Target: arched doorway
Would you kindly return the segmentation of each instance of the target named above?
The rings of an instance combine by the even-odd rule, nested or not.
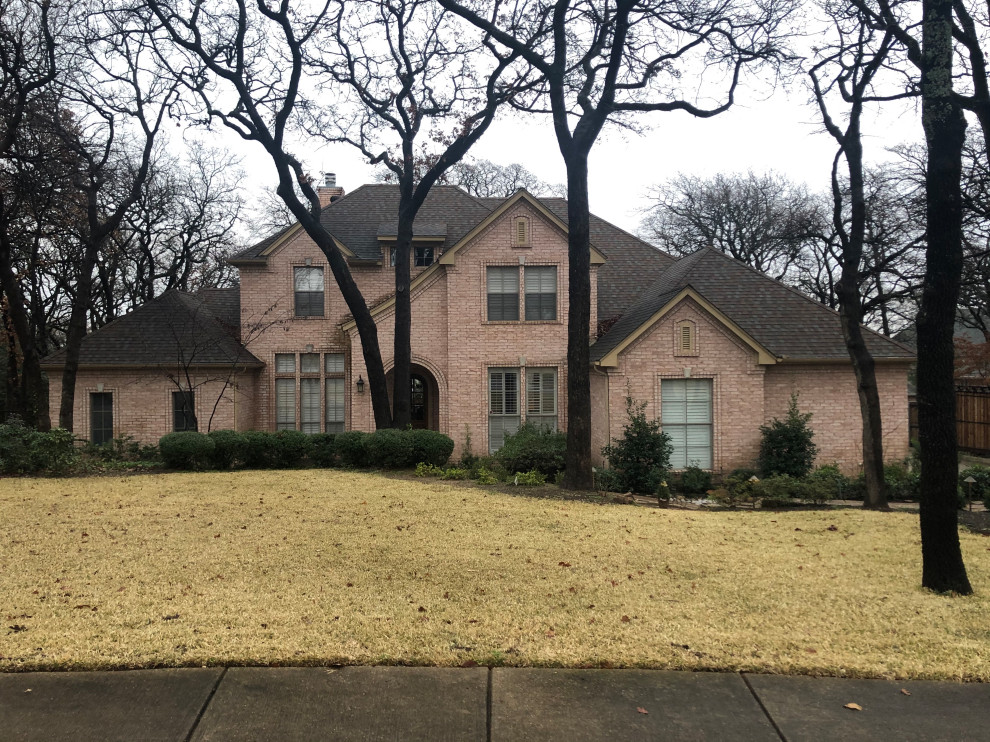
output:
[[[429,370],[422,366],[414,363],[410,367],[411,415],[411,426],[415,429],[424,429],[439,430],[439,390],[437,382]],[[393,373],[389,371],[387,375],[387,383],[391,402]]]

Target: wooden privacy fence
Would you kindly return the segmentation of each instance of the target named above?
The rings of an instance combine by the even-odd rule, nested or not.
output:
[[[977,386],[961,385],[956,387],[956,408],[958,449],[976,453],[990,453],[990,386]],[[916,398],[911,396],[909,406],[910,435],[912,440],[916,440],[918,435],[918,411]]]

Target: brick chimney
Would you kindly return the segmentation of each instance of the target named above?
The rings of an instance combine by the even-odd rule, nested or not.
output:
[[[337,200],[344,195],[344,189],[336,186],[336,177],[335,173],[327,172],[324,175],[324,181],[316,188],[320,201],[321,207],[325,207]]]

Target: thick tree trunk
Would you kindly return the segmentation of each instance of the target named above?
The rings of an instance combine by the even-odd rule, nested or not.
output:
[[[569,156],[565,154],[568,192],[568,281],[567,432],[566,469],[562,486],[567,489],[591,490],[594,486],[591,457],[590,343],[589,339],[591,290],[590,275],[590,227],[587,153],[572,144]]]
[[[411,353],[411,309],[410,286],[411,274],[410,259],[413,231],[413,222],[417,210],[410,204],[411,196],[407,197],[403,194],[399,208],[398,219],[395,270],[395,304],[393,350],[393,381],[392,408],[393,426],[400,429],[408,426],[411,421],[411,400],[410,375]]]
[[[0,204],[0,288],[7,299],[8,315],[22,355],[20,377],[16,386],[18,411],[27,425],[45,432],[51,428],[48,388],[40,366],[40,355],[14,272],[11,260],[12,247],[8,236],[6,218]],[[8,360],[11,369],[16,370],[16,358],[11,347],[11,354]]]
[[[78,268],[76,288],[66,335],[65,358],[61,384],[61,396],[59,416],[59,427],[73,432],[74,420],[74,403],[76,382],[82,343],[87,331],[87,322],[91,301],[94,269],[100,245],[94,240],[85,245],[83,258]]]
[[[972,593],[962,557],[958,535],[957,512],[957,484],[958,474],[955,408],[953,335],[962,264],[962,236],[961,157],[966,125],[962,112],[953,100],[952,77],[951,0],[923,0],[923,24],[922,114],[928,152],[926,180],[927,206],[927,260],[921,307],[916,325],[919,351],[917,377],[921,466],[921,529],[923,566],[922,585],[936,592]]]
[[[850,177],[850,223],[848,237],[843,243],[842,274],[836,287],[839,303],[841,327],[856,379],[862,422],[862,452],[866,491],[864,507],[868,509],[888,510],[883,469],[883,447],[881,410],[875,371],[875,362],[864,340],[861,324],[863,310],[859,287],[860,270],[866,229],[867,210],[864,192],[862,149],[859,121],[861,104],[855,103],[843,146]]]

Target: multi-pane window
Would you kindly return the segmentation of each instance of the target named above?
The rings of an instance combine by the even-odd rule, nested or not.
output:
[[[434,261],[434,247],[430,246],[416,246],[414,249],[414,266],[419,267],[426,267],[432,265]]]
[[[518,267],[489,266],[487,270],[487,317],[489,321],[519,321],[519,272]]]
[[[489,449],[492,454],[502,446],[506,435],[516,432],[520,426],[519,373],[518,369],[492,368],[489,372]]]
[[[552,369],[526,369],[526,422],[539,427],[544,427],[556,432],[557,426],[557,397],[556,372]]]
[[[111,392],[90,393],[90,441],[97,446],[109,442],[113,439],[113,396]]]
[[[294,267],[294,282],[295,316],[324,316],[324,280],[323,267]]]
[[[661,384],[661,423],[663,432],[670,436],[672,447],[671,468],[678,469],[694,466],[704,469],[712,469],[712,383],[710,379],[662,379]]]
[[[182,431],[193,431],[197,430],[197,422],[194,409],[195,400],[193,391],[189,390],[175,391],[172,394],[173,418],[173,430],[177,432]]]
[[[557,266],[527,266],[524,271],[525,293],[525,319],[529,321],[540,320],[556,320],[557,296],[556,290],[557,284]]]
[[[323,355],[323,363],[318,353],[278,353],[275,357],[276,430],[298,429],[309,434],[318,433],[322,428],[329,432],[343,432],[345,420],[345,359],[343,353],[328,353]]]

